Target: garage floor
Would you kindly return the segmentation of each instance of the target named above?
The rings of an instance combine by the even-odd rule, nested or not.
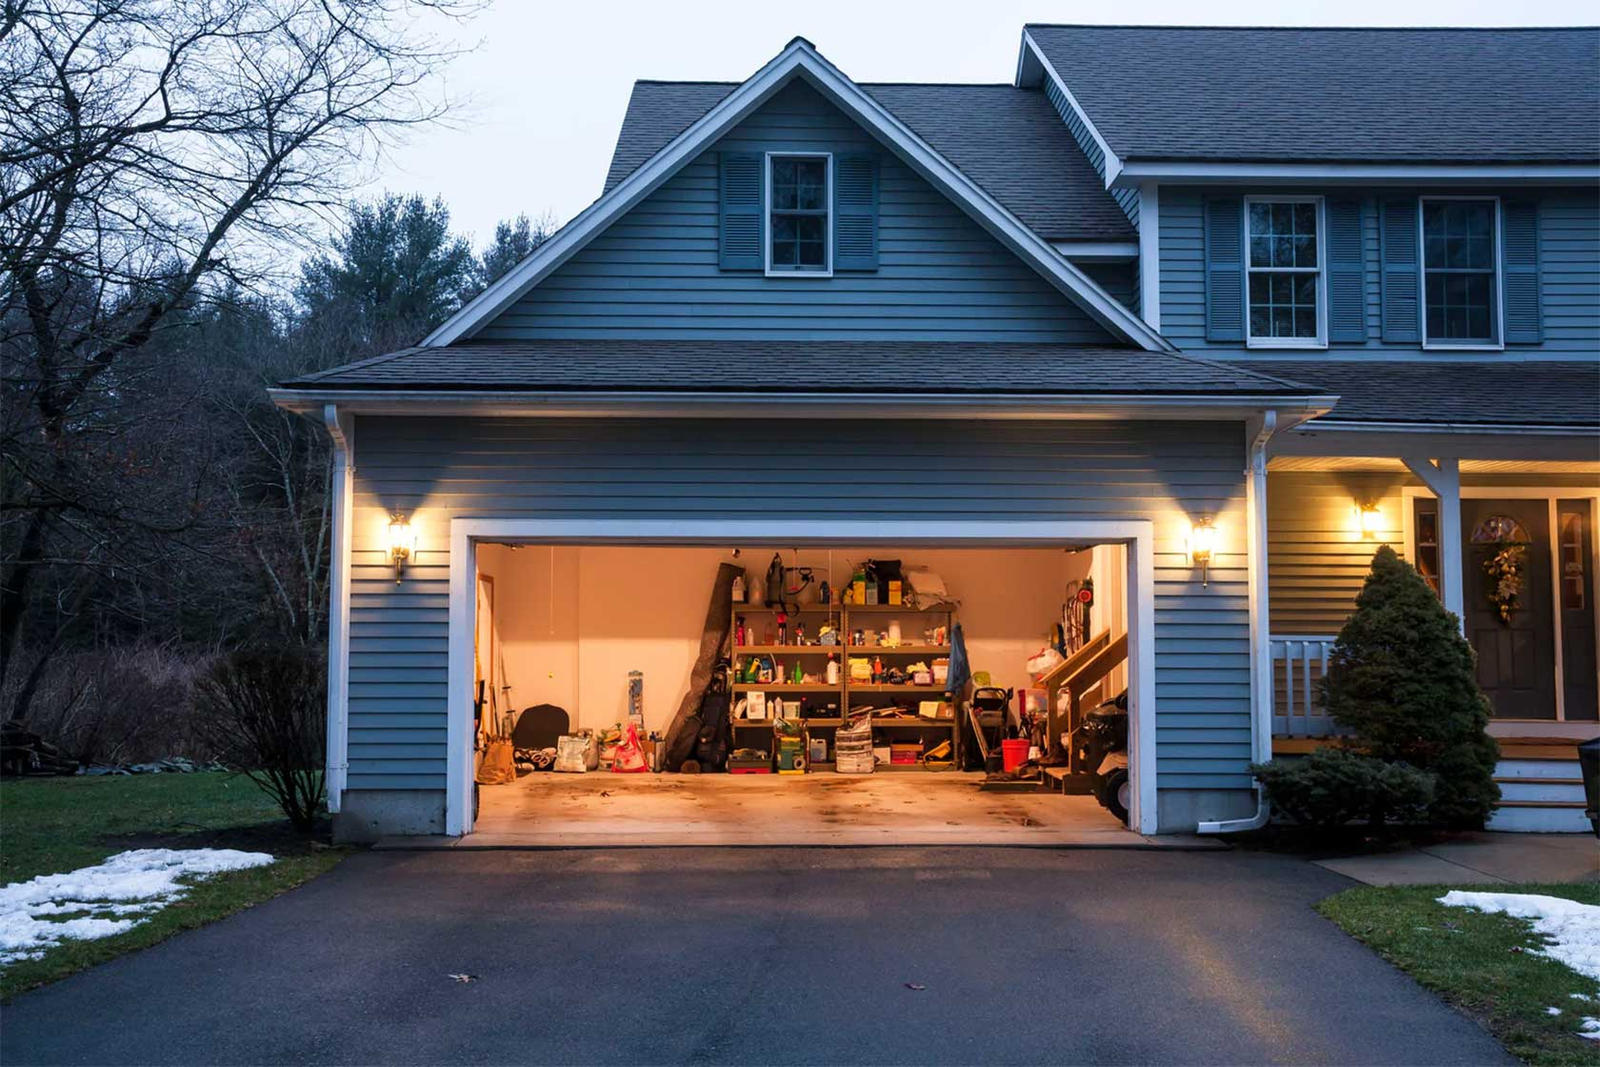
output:
[[[1190,837],[1144,837],[1126,829],[1089,797],[1041,793],[987,793],[978,789],[981,773],[886,773],[857,776],[818,774],[801,776],[624,774],[597,772],[582,775],[528,774],[514,784],[482,788],[477,832],[465,838],[390,838],[378,846],[480,848],[533,847],[820,845],[993,845],[1160,848],[1210,846],[1217,843]]]

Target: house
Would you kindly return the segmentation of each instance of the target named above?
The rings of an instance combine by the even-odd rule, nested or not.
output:
[[[282,384],[276,402],[324,421],[338,449],[329,730],[329,801],[347,834],[472,831],[475,576],[486,546],[939,545],[952,548],[1094,547],[1108,624],[1126,632],[1131,826],[1144,833],[1247,828],[1266,817],[1247,765],[1328,733],[1313,687],[1378,544],[1393,544],[1431,580],[1473,644],[1507,755],[1556,756],[1557,781],[1506,797],[1536,825],[1566,825],[1569,745],[1597,732],[1597,541],[1600,471],[1600,30],[1197,29],[1028,25],[1010,84],[859,84],[798,38],[742,83],[637,82],[601,196],[522,263],[413,348]],[[1510,586],[1486,569],[1498,556]]]

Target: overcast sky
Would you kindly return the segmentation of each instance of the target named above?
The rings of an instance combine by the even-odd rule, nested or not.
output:
[[[445,26],[445,33],[474,51],[457,59],[446,76],[450,96],[469,101],[446,127],[420,132],[382,164],[371,189],[443,196],[458,228],[482,245],[498,219],[548,211],[563,223],[598,195],[634,79],[743,80],[799,34],[856,81],[1009,82],[1013,77],[1021,27],[1028,22],[1266,25],[1571,25],[1595,23],[1592,4],[1562,0],[1304,0],[1291,4],[1246,0],[1146,0],[1141,4],[1095,0],[1077,2],[814,0],[796,3],[593,0],[499,0],[465,26]]]

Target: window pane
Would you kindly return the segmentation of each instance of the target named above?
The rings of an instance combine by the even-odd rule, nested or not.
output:
[[[1251,266],[1271,266],[1271,241],[1270,237],[1258,235],[1252,235],[1250,242]]]
[[[1261,273],[1252,273],[1249,281],[1250,335],[1254,338],[1298,338],[1315,339],[1317,335],[1317,274],[1313,272],[1289,272]]]
[[[1491,342],[1495,333],[1494,319],[1496,248],[1494,230],[1495,208],[1491,201],[1467,200],[1426,202],[1423,207],[1426,319],[1428,334],[1431,340]]]
[[[1249,229],[1252,234],[1265,234],[1271,231],[1270,219],[1270,205],[1254,201],[1249,208]]]

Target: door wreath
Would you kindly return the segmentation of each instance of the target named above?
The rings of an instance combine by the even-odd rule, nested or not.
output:
[[[1525,581],[1526,551],[1531,540],[1522,524],[1507,515],[1494,515],[1483,520],[1473,532],[1472,541],[1485,549],[1483,568],[1490,581],[1487,596],[1502,623],[1509,625],[1515,611],[1520,608],[1520,596]]]

